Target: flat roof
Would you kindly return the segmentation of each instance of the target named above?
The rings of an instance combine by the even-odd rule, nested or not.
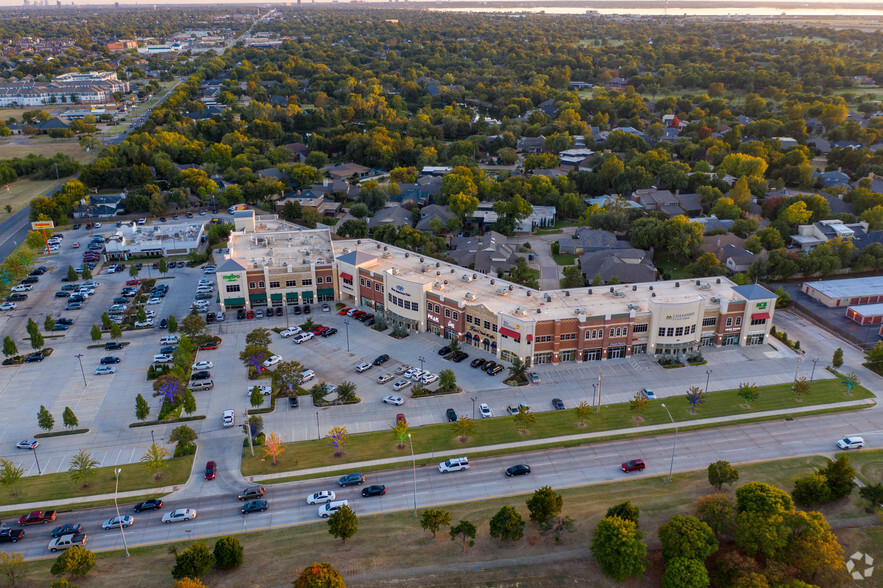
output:
[[[204,222],[167,223],[152,225],[139,225],[132,222],[124,224],[117,228],[115,234],[126,239],[127,243],[140,243],[150,241],[192,241],[198,238],[200,232],[204,226]]]
[[[265,267],[283,268],[283,262],[292,267],[330,263],[336,258],[331,243],[330,231],[326,229],[304,229],[283,221],[259,218],[254,232],[232,232],[229,239],[229,257],[236,260],[248,269]]]
[[[853,305],[848,307],[846,311],[851,311],[862,316],[867,317],[878,316],[883,315],[883,303],[877,303],[879,304]]]
[[[812,288],[822,294],[833,299],[849,298],[883,294],[883,276],[873,276],[871,277],[846,279],[840,280],[823,280],[812,282],[804,282],[804,285]]]

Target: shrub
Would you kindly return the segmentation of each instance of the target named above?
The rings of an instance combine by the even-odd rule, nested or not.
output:
[[[216,566],[221,569],[228,570],[239,567],[243,562],[243,549],[237,537],[223,537],[216,541],[213,552]]]

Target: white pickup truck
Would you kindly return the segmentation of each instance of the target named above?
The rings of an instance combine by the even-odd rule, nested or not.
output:
[[[60,550],[65,550],[74,546],[85,546],[86,542],[86,534],[70,534],[61,536],[50,541],[47,548],[52,552],[56,552]]]

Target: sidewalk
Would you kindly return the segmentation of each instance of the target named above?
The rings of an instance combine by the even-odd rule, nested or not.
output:
[[[37,503],[29,503],[6,505],[0,505],[0,513],[5,512],[18,512],[22,513],[40,509],[45,509],[58,508],[74,504],[78,504],[109,500],[113,500],[115,494],[109,493],[108,494],[84,496]],[[150,494],[167,494],[178,490],[180,486],[163,486],[165,487],[149,488],[118,493],[117,496],[118,501],[125,502],[127,498],[138,497]]]

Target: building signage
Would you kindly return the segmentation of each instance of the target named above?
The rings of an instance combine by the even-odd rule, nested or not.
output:
[[[54,228],[54,222],[50,220],[46,221],[35,221],[31,223],[32,230],[49,229]]]
[[[757,303],[756,308],[759,310],[763,310],[767,308],[768,303],[766,302],[759,302],[761,303]]]
[[[410,297],[410,294],[405,291],[402,285],[397,285],[393,287],[393,291],[399,294]]]
[[[448,319],[447,326],[448,328],[452,329],[456,329],[456,325],[453,321],[449,320]]]
[[[678,321],[689,320],[695,315],[695,311],[693,312],[676,314],[674,315],[667,315],[665,320],[673,320]]]
[[[431,314],[427,314],[427,318],[432,321],[436,323],[440,323],[440,319],[437,317]]]
[[[240,280],[241,276],[242,275],[236,274],[229,274],[221,276],[223,277],[221,278],[226,281],[236,281]]]

